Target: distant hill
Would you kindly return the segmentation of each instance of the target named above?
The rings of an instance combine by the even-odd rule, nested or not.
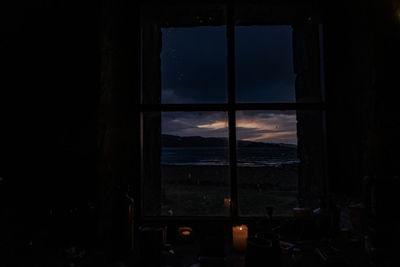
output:
[[[162,142],[164,147],[221,147],[228,146],[228,138],[210,137],[207,138],[198,136],[194,136],[184,137],[172,135],[162,135]],[[273,143],[269,143],[246,141],[239,141],[238,144],[239,147],[286,147],[295,148],[298,146],[290,144]]]

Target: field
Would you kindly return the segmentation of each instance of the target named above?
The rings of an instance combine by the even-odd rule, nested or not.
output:
[[[199,216],[206,215],[219,216],[229,215],[229,207],[224,199],[230,198],[230,191],[229,166],[209,166],[187,165],[183,166],[171,165],[162,165],[163,192],[162,207],[162,215],[191,216]],[[291,215],[291,209],[297,205],[297,187],[298,183],[297,164],[290,164],[278,166],[248,167],[242,166],[238,167],[238,189],[239,211],[241,215],[248,216],[255,216],[266,215],[266,207],[274,207],[274,215]]]

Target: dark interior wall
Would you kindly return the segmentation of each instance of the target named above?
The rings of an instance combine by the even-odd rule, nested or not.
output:
[[[102,20],[101,57],[102,62],[97,134],[98,138],[98,178],[97,182],[98,202],[98,213],[97,232],[100,244],[117,258],[125,255],[132,243],[130,232],[131,228],[129,209],[133,204],[131,199],[134,190],[138,190],[139,186],[133,186],[134,182],[139,180],[139,142],[139,115],[135,112],[139,101],[140,76],[139,68],[140,64],[139,49],[139,11],[136,3],[127,1],[117,1],[105,0],[102,4],[101,16]]]
[[[328,155],[329,167],[329,191],[334,194],[343,194],[349,196],[361,196],[363,175],[371,175],[376,172],[376,125],[375,72],[375,19],[376,15],[373,6],[373,1],[333,1],[324,3],[324,37],[327,114]]]
[[[328,111],[328,136],[330,189],[333,194],[359,198],[367,197],[366,210],[364,221],[366,231],[373,237],[378,253],[378,262],[387,266],[397,266],[399,261],[395,257],[399,247],[398,240],[400,235],[398,219],[393,214],[393,209],[398,203],[399,169],[400,156],[398,152],[400,148],[399,136],[400,124],[398,104],[399,77],[400,71],[398,64],[400,60],[400,0],[364,1],[354,0],[349,3],[345,1],[335,1],[325,6],[325,50],[326,80]],[[364,188],[363,176],[372,177]]]
[[[398,175],[399,169],[399,156],[397,152],[399,148],[398,133],[399,119],[395,96],[399,87],[398,75],[400,69],[396,66],[399,61],[399,40],[400,32],[399,1],[395,0],[375,1],[327,1],[324,6],[324,33],[327,112],[327,121],[329,168],[330,190],[334,193],[342,193],[352,196],[359,196],[362,192],[363,176],[373,176]]]
[[[385,0],[376,5],[377,14],[376,27],[377,36],[375,40],[376,50],[375,54],[376,74],[377,116],[377,134],[378,136],[377,149],[379,157],[378,164],[378,172],[376,178],[376,206],[378,237],[379,247],[383,248],[380,255],[382,262],[390,262],[397,263],[396,252],[399,248],[398,241],[400,237],[400,220],[397,216],[393,216],[393,207],[397,206],[399,202],[398,197],[400,170],[400,156],[398,152],[400,148],[399,134],[400,128],[400,113],[397,102],[397,97],[400,86],[399,79],[400,69],[398,65],[400,61],[400,1],[396,0],[391,1]],[[387,264],[387,266],[395,266],[395,264]]]
[[[1,1],[0,64],[1,68],[0,93],[0,179],[0,257],[6,259],[25,258],[17,255],[21,248],[26,249],[31,241],[43,249],[54,249],[76,245],[108,250],[118,257],[128,247],[129,239],[127,205],[128,180],[133,178],[134,170],[138,170],[138,163],[132,153],[139,148],[133,144],[138,118],[133,115],[134,104],[139,99],[131,97],[140,91],[131,89],[139,86],[138,57],[135,53],[140,45],[134,41],[139,40],[138,24],[132,14],[137,9],[126,1],[37,1]],[[54,255],[54,251],[46,253]]]
[[[95,189],[97,170],[97,116],[100,81],[100,23],[99,6],[86,4],[80,1],[18,1],[1,1],[1,16],[0,56],[1,60],[0,99],[0,175],[4,180],[0,186],[1,196],[2,223],[8,224],[9,228],[2,228],[14,243],[23,242],[33,239],[33,234],[49,227],[49,222],[58,218],[68,218],[59,221],[59,240],[77,235],[76,229],[86,230],[88,221],[81,221],[79,227],[71,218],[76,214],[88,210],[95,199]]]
[[[378,152],[380,157],[379,164],[379,170],[381,175],[399,175],[400,171],[400,156],[398,152],[400,148],[400,142],[398,138],[400,126],[400,111],[398,108],[397,97],[400,86],[399,81],[400,68],[398,66],[400,59],[400,1],[396,0],[389,1],[385,0],[376,5],[376,30],[377,34],[375,40],[376,49],[375,52],[376,76],[376,81],[377,109],[378,119],[377,123],[379,140],[379,148]]]
[[[138,35],[137,7],[127,1],[105,1],[104,10],[100,5],[81,1],[20,1],[0,2],[0,67],[0,178],[0,217],[0,232],[3,238],[26,241],[32,238],[32,233],[48,226],[50,210],[62,213],[65,218],[76,207],[88,214],[89,202],[97,209],[93,220],[80,219],[73,224],[65,221],[54,231],[68,239],[74,236],[68,234],[78,229],[88,237],[97,224],[104,242],[114,237],[115,243],[123,239],[125,211],[119,203],[125,203],[123,195],[131,178],[137,182],[138,161],[134,161],[138,149],[134,141],[138,131],[134,109],[137,98],[139,80]],[[398,175],[400,166],[399,117],[396,96],[399,86],[398,76],[400,57],[400,5],[397,0],[342,1],[325,1],[323,11],[326,90],[327,101],[328,165],[331,192],[353,196],[360,193],[363,175]],[[103,235],[111,229],[108,236]]]

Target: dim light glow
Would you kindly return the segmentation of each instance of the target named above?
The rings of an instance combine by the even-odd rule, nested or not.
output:
[[[231,203],[231,199],[229,198],[224,198],[224,206],[228,208],[230,207]]]
[[[246,250],[247,245],[248,231],[248,227],[245,225],[242,225],[238,226],[234,226],[232,227],[233,247],[236,251],[242,251],[242,252]]]
[[[398,8],[397,8],[396,12],[396,16],[399,22],[400,22],[400,7]]]
[[[192,232],[192,228],[190,227],[179,227],[178,230],[179,235],[182,237],[188,237],[190,236]]]
[[[182,231],[181,234],[185,236],[188,236],[192,233],[189,231]]]

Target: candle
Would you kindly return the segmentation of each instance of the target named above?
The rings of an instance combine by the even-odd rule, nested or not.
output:
[[[233,248],[237,251],[244,251],[246,250],[248,234],[248,227],[245,225],[241,225],[239,226],[234,226],[232,227],[233,241]]]
[[[191,232],[189,231],[183,231],[180,233],[184,236],[189,236]]]
[[[228,208],[230,208],[231,200],[230,198],[224,198],[224,206]]]
[[[178,230],[180,236],[185,239],[190,239],[190,237],[192,232],[192,228],[188,227],[179,227]]]

